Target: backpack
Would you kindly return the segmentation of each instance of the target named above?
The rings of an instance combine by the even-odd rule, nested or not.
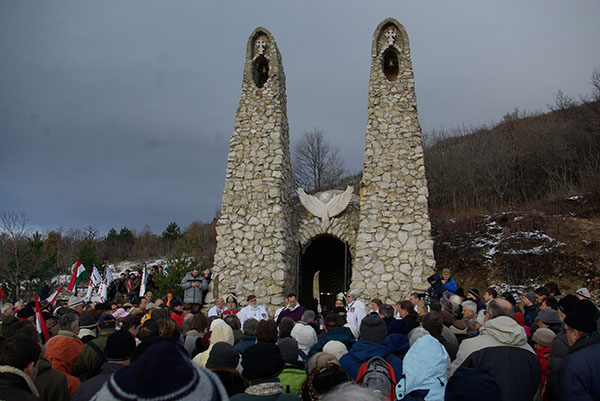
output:
[[[375,356],[364,362],[360,365],[357,375],[356,383],[362,387],[369,388],[374,391],[386,395],[388,400],[396,400],[395,390],[395,386],[397,382],[393,368],[386,359],[393,356],[390,353],[385,359],[379,356]]]

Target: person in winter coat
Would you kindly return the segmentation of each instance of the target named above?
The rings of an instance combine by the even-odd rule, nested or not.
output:
[[[203,367],[205,367],[208,360],[210,356],[211,351],[216,343],[221,342],[225,342],[233,346],[234,344],[234,337],[232,328],[226,323],[221,319],[216,319],[211,323],[210,330],[210,344],[207,350],[202,352],[198,354],[193,358],[193,362]]]
[[[307,377],[303,362],[299,361],[299,349],[296,340],[289,337],[278,340],[277,344],[285,364],[283,371],[278,376],[283,386],[283,392],[301,395],[302,387]]]
[[[170,311],[171,309],[170,317],[181,327],[183,326],[183,322],[184,318],[183,313],[183,304],[180,300],[176,300],[171,303]]]
[[[180,285],[184,292],[184,298],[183,302],[191,304],[193,313],[197,313],[201,309],[203,302],[203,291],[208,289],[208,282],[205,277],[200,274],[199,266],[195,266],[192,271],[186,274],[182,280]]]
[[[450,292],[452,294],[456,294],[458,287],[458,286],[455,280],[451,278],[451,272],[448,268],[442,270],[442,278],[441,282],[445,290],[446,291]]]
[[[554,338],[551,345],[548,363],[548,371],[546,377],[546,384],[545,388],[546,392],[546,399],[550,400],[555,398],[557,376],[562,363],[569,353],[569,345],[566,332],[563,328]],[[559,300],[558,311],[560,320],[564,321],[565,317],[574,312],[578,304],[578,298],[572,294],[568,294]]]
[[[427,294],[431,299],[438,300],[441,298],[445,290],[445,289],[441,281],[441,277],[436,273],[427,278],[428,283],[430,284],[430,288],[427,289]]]
[[[523,298],[524,308],[523,307],[524,321],[525,325],[531,327],[537,316],[538,312],[535,303],[536,303],[535,294],[534,292],[527,292]]]
[[[30,401],[39,400],[38,396],[39,394],[33,382],[36,376],[41,350],[40,344],[31,338],[21,335],[17,335],[0,342],[0,399],[6,401]]]
[[[374,315],[367,315],[362,321],[360,330],[361,334],[361,339],[354,344],[347,354],[340,359],[340,364],[355,381],[359,370],[362,363],[374,356],[379,356],[387,360],[392,367],[397,378],[401,377],[402,373],[402,360],[391,353],[384,344],[387,336],[387,331],[384,320],[379,317]]]
[[[564,319],[565,329],[570,347],[569,354],[562,364],[558,376],[559,399],[572,401],[587,400],[596,400],[600,399],[600,352],[600,336],[597,332],[597,326],[600,313],[593,303],[588,300],[580,300],[573,312],[568,314]]]
[[[547,328],[539,328],[534,332],[532,339],[534,343],[534,348],[537,355],[539,359],[541,367],[541,378],[540,387],[543,396],[544,392],[548,368],[548,363],[550,352],[550,347],[555,336],[555,333],[551,330]]]
[[[315,354],[322,351],[324,346],[328,341],[335,340],[342,342],[349,350],[356,343],[356,339],[349,328],[344,327],[344,319],[336,313],[330,313],[325,317],[324,326],[325,333],[321,337],[310,349],[308,356],[309,359]]]
[[[507,300],[495,299],[488,304],[486,312],[486,320],[481,328],[479,336],[463,340],[459,348],[456,359],[451,366],[452,373],[461,367],[478,368],[487,369],[498,381],[502,389],[504,401],[532,400],[538,389],[541,377],[541,369],[539,360],[532,348],[528,345],[524,329],[511,317],[515,313],[512,306]]]
[[[103,363],[100,373],[86,381],[81,385],[73,395],[72,401],[87,401],[91,400],[113,373],[128,365],[135,349],[136,345],[135,339],[128,331],[118,330],[113,333],[108,337],[105,350],[106,362]]]
[[[404,374],[400,377],[396,386],[396,394],[398,400],[409,399],[415,393],[419,394],[425,401],[443,400],[444,396],[445,385],[447,381],[446,373],[448,360],[449,357],[443,345],[437,340],[430,335],[426,334],[415,341],[406,354],[403,361],[403,370]]]
[[[420,325],[417,321],[418,315],[410,301],[406,300],[400,301],[397,305],[397,311],[401,319],[397,319],[388,324],[388,331],[391,333],[398,333],[407,336],[410,331]]]
[[[54,369],[49,361],[42,357],[40,357],[37,374],[34,383],[39,393],[40,400],[45,401],[67,401],[71,400],[71,394],[68,387],[67,378],[65,374]],[[31,322],[25,321],[15,323],[11,328],[11,336],[25,336],[30,338],[41,345],[41,340],[36,328]]]
[[[85,344],[79,357],[71,369],[71,375],[86,380],[94,376],[100,372],[101,364],[99,361],[102,361],[106,344],[108,338],[115,330],[116,319],[111,314],[105,314],[100,316],[98,322],[99,330],[100,328],[99,336]]]
[[[206,364],[206,368],[210,369],[214,373],[218,376],[227,391],[229,398],[236,394],[243,393],[250,383],[241,376],[240,372],[237,370],[239,363],[240,355],[238,351],[234,349],[231,345],[225,342],[216,343]]]
[[[243,369],[242,373],[243,377],[250,381],[250,386],[246,389],[244,393],[234,395],[230,401],[290,401],[299,400],[299,396],[295,394],[285,393],[283,386],[278,377],[285,365],[283,358],[277,346],[272,343],[260,342],[246,349],[242,355],[242,365]]]
[[[486,304],[482,301],[479,294],[479,290],[477,288],[473,288],[469,290],[467,294],[467,298],[475,303],[477,307],[477,309],[476,313],[486,308]]]
[[[47,343],[43,347],[44,356],[51,364],[53,368],[65,374],[68,382],[70,394],[73,394],[82,382],[76,377],[71,375],[71,369],[78,359],[84,347],[83,342],[78,338],[79,328],[78,315],[75,313],[68,313],[61,316],[59,320],[59,325],[60,329],[57,336],[51,337]]]

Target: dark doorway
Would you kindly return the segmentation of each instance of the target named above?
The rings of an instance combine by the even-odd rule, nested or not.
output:
[[[309,309],[317,310],[317,301],[313,297],[313,282],[314,274],[319,271],[320,298],[323,311],[327,311],[332,309],[335,303],[335,297],[338,293],[346,290],[350,283],[351,262],[347,244],[335,237],[327,235],[315,238],[306,249],[303,253],[300,261],[299,280],[300,280],[299,293],[299,300],[302,305]]]

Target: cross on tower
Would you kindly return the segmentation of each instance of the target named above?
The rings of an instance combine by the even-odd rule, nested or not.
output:
[[[394,44],[394,41],[397,35],[395,31],[390,27],[386,32],[384,36],[387,38],[388,44],[390,46]]]
[[[264,51],[267,45],[266,40],[265,42],[264,38],[259,38],[255,43],[255,44],[258,54],[263,55],[264,53]]]

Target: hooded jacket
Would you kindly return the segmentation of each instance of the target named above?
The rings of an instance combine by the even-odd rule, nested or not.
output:
[[[489,320],[480,328],[480,334],[472,338],[463,340],[458,350],[457,356],[451,366],[451,373],[458,369],[467,358],[472,353],[488,347],[508,346],[520,348],[529,351],[535,356],[535,352],[527,343],[527,338],[524,329],[513,319],[507,316],[500,316]]]
[[[78,378],[71,375],[70,373],[73,366],[81,355],[84,346],[82,342],[75,333],[67,330],[60,330],[57,336],[51,338],[46,344],[45,357],[51,364],[53,368],[66,375],[67,380],[70,393],[73,394],[82,382]]]
[[[45,401],[67,401],[71,400],[71,395],[68,384],[66,375],[52,368],[51,363],[44,358],[40,358],[37,375],[34,383],[39,393],[40,400]]]
[[[210,344],[207,350],[203,352],[198,354],[194,357],[192,361],[200,366],[205,367],[208,360],[213,347],[217,342],[225,342],[233,346],[234,344],[234,338],[233,331],[230,326],[221,319],[217,319],[212,322],[210,327],[211,333],[210,340]]]
[[[389,351],[388,347],[370,340],[360,340],[353,345],[353,346],[339,361],[343,369],[355,380],[359,369],[362,363],[365,362],[374,356],[379,356],[385,359],[391,352]],[[393,356],[386,359],[390,364],[394,370],[396,378],[401,377],[403,369],[402,364],[402,360],[395,356]]]
[[[443,400],[444,396],[445,386],[447,382],[446,373],[449,357],[443,345],[431,335],[427,334],[415,341],[406,354],[403,363],[403,369],[404,373],[398,381],[396,388],[397,399],[401,399],[416,390],[428,390],[424,398],[426,401]]]
[[[524,329],[512,318],[505,316],[501,316],[487,321],[482,327],[479,336],[464,340],[459,348],[458,355],[452,366],[455,370],[460,367],[485,369],[496,378],[502,390],[502,400],[507,401],[531,401],[539,388],[541,377],[541,368],[539,359],[533,350],[527,343],[527,339]]]
[[[332,329],[323,334],[319,340],[311,348],[308,354],[309,359],[316,353],[322,351],[325,344],[330,341],[335,340],[342,342],[346,346],[349,351],[357,341],[349,328],[345,327],[338,328]]]

